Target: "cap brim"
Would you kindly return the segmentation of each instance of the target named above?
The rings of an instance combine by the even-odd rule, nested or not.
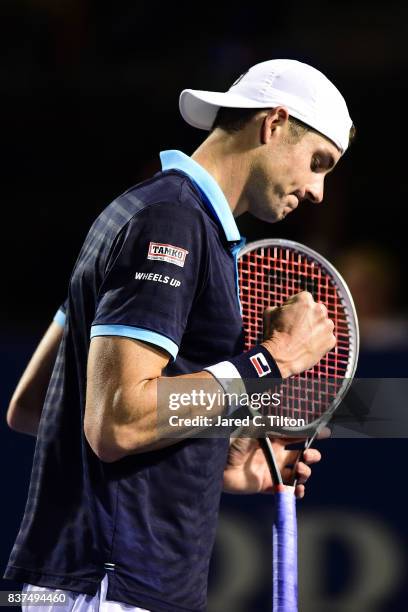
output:
[[[185,121],[194,127],[205,130],[210,130],[212,126],[218,110],[220,107],[237,108],[265,108],[262,104],[239,95],[228,92],[225,93],[186,89],[182,91],[179,100],[179,106],[181,114]]]

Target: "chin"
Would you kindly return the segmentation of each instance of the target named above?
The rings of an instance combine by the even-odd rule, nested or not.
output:
[[[249,208],[248,212],[261,221],[271,224],[278,222],[283,219],[283,211],[285,207],[281,204],[284,204],[274,198],[265,197],[261,199],[258,198],[253,200],[253,206]]]
[[[270,224],[275,223],[279,221],[283,218],[282,212],[278,212],[272,209],[268,209],[262,208],[251,213],[259,220]]]
[[[260,213],[254,214],[254,215],[258,220],[271,224],[275,223],[283,219],[283,216],[278,217],[277,218],[276,213],[267,212],[269,213]]]

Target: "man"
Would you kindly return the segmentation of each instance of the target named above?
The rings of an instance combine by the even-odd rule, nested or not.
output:
[[[101,602],[121,608],[161,612],[205,611],[208,566],[213,544],[221,489],[236,493],[271,492],[272,484],[265,458],[256,440],[213,438],[187,437],[181,441],[173,438],[158,408],[158,382],[172,376],[174,384],[200,379],[216,391],[224,378],[255,378],[249,357],[260,352],[272,375],[286,377],[307,370],[334,346],[333,326],[324,307],[305,292],[292,297],[283,307],[266,314],[268,337],[252,351],[243,354],[242,324],[236,285],[236,256],[241,240],[234,218],[247,210],[266,222],[279,221],[306,199],[322,202],[324,179],[347,148],[352,124],[343,97],[325,76],[310,66],[291,60],[274,60],[255,65],[225,93],[184,90],[180,98],[180,113],[189,124],[212,132],[190,158],[176,150],[161,153],[162,173],[124,193],[101,213],[87,236],[72,275],[66,304],[58,316],[64,331],[53,323],[19,384],[9,407],[8,420],[11,427],[35,434],[41,411],[33,471],[25,515],[5,575],[30,585],[27,589],[43,588],[67,590],[71,608],[83,609]],[[297,467],[297,496],[302,497],[311,464],[321,459],[318,451],[310,449]],[[287,479],[296,454],[284,448],[288,440],[273,441],[281,472]],[[191,415],[191,405],[180,408],[179,417]]]

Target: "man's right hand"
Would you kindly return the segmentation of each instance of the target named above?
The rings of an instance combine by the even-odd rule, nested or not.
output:
[[[264,313],[264,340],[262,344],[271,354],[280,370],[283,378],[300,373],[313,367],[326,354],[336,345],[336,339],[333,333],[334,324],[328,317],[327,308],[323,304],[315,302],[311,293],[304,291],[290,298],[280,307],[266,309]]]

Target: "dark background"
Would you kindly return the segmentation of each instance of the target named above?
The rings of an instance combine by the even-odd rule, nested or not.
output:
[[[270,236],[291,238],[315,248],[337,265],[349,283],[357,305],[362,329],[362,355],[358,374],[369,377],[406,377],[408,349],[407,302],[403,289],[406,231],[405,211],[407,194],[405,107],[408,90],[407,4],[391,2],[382,5],[361,1],[318,4],[289,2],[274,4],[116,2],[81,0],[3,0],[0,9],[0,67],[2,170],[1,194],[2,199],[1,402],[3,416],[11,393],[26,362],[65,295],[70,273],[91,222],[116,195],[159,169],[158,151],[175,147],[190,155],[206,134],[185,124],[178,113],[178,94],[185,87],[223,91],[253,63],[283,56],[307,62],[326,73],[345,95],[358,137],[328,182],[323,205],[305,204],[284,222],[271,226],[246,217],[239,223],[248,240]],[[302,611],[307,612],[402,612],[408,609],[406,546],[408,539],[404,507],[401,503],[405,487],[406,440],[334,440],[319,443],[325,459],[316,469],[305,500],[299,505]],[[263,612],[270,609],[270,498],[224,496],[211,578],[209,612]],[[3,496],[0,560],[3,569],[23,512],[34,440],[7,430],[3,418],[0,427],[1,479]],[[2,590],[14,586],[3,581]]]

